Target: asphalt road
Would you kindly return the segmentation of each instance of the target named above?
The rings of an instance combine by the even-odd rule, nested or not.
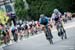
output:
[[[4,50],[75,50],[75,25],[74,27],[75,22],[67,24],[65,26],[68,38],[68,39],[61,40],[59,36],[58,38],[57,31],[54,31],[53,29],[52,33],[54,38],[53,39],[54,44],[53,45],[49,45],[51,44],[47,41],[43,32],[42,33],[37,35],[30,38],[17,43],[15,43],[11,45],[3,47]]]

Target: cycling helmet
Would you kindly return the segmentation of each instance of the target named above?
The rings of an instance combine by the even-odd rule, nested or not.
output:
[[[44,14],[41,14],[40,17],[44,17]]]
[[[58,9],[54,9],[53,13],[54,12],[56,14],[59,12]]]

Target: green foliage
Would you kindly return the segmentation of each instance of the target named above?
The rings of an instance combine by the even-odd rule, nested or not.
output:
[[[25,11],[25,8],[23,0],[15,0],[15,8],[16,14],[19,20],[20,19],[26,19],[27,11],[26,9]]]
[[[71,4],[71,0],[27,0],[28,3],[30,7],[29,15],[33,18],[34,16],[36,20],[37,19],[38,19],[40,14],[42,14],[42,13],[48,16],[51,16],[53,9],[57,8],[63,13],[65,11],[69,11],[69,7]]]
[[[70,6],[70,10],[71,12],[75,12],[75,0],[70,0],[72,1]]]
[[[73,12],[74,10],[70,9],[74,7],[70,5],[72,5],[72,0],[26,0],[29,5],[29,10],[28,11],[24,9],[24,4],[23,0],[16,0],[15,4],[16,2],[15,6],[16,10],[16,13],[17,15],[21,17],[19,18],[27,18],[24,16],[29,15],[30,17],[30,18],[35,20],[39,19],[39,15],[42,14],[44,14],[50,17],[52,13],[55,8],[58,8],[62,13],[66,11],[70,11]]]

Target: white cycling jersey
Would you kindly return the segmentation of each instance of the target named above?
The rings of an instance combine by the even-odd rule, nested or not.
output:
[[[55,19],[57,16],[54,12],[51,17],[51,19]],[[59,18],[61,15],[60,11],[58,14]]]

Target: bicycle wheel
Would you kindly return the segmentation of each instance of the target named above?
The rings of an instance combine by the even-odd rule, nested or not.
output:
[[[48,28],[46,28],[46,36],[47,40],[51,43],[49,44],[53,44],[53,39],[52,41],[53,35],[52,37],[51,30]]]
[[[53,44],[53,40],[51,39],[49,39],[49,43],[52,44]]]

